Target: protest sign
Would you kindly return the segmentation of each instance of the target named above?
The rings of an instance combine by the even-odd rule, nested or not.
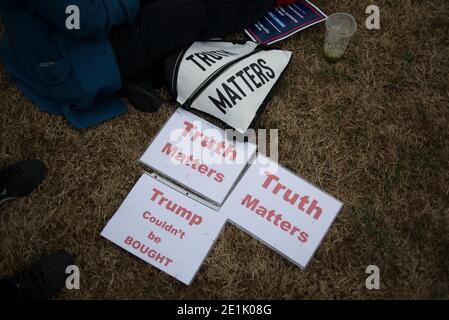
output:
[[[288,51],[259,45],[254,42],[248,41],[242,44],[237,44],[230,42],[216,40],[196,42],[176,56],[170,57],[165,66],[169,81],[171,93],[186,110],[195,109],[203,112],[221,120],[241,133],[245,133],[248,129],[259,111],[266,105],[275,86],[282,76],[291,59],[292,53]]]
[[[251,165],[223,205],[220,211],[232,222],[299,266],[305,268],[342,207],[342,203],[284,168],[277,166],[269,159],[262,155],[259,155],[256,162]]]
[[[256,144],[248,142],[236,141],[226,135],[225,131],[217,127],[189,112],[180,108],[174,113],[155,138],[140,160],[143,163],[163,175],[173,180],[185,188],[203,197],[216,205],[221,205],[248,162],[254,156],[256,149]]]
[[[176,95],[177,101],[181,104],[185,103],[187,100],[195,91],[199,87],[211,76],[226,65],[252,52],[257,48],[258,44],[254,42],[248,41],[242,44],[236,44],[231,42],[221,41],[199,41],[194,43],[188,48],[186,52],[179,56],[173,70],[173,81],[171,90],[174,95]]]
[[[263,44],[272,44],[287,38],[296,33],[317,23],[324,21],[327,17],[323,12],[310,2],[305,0],[298,0],[295,4],[273,8],[265,17],[258,21],[248,28],[245,31],[253,41]]]
[[[188,285],[192,282],[203,261],[219,235],[226,221],[224,216],[178,192],[154,179],[145,173],[131,191],[123,203],[104,229],[101,235],[132,254]]]
[[[291,59],[292,52],[278,49],[264,47],[260,47],[249,54],[239,59],[220,69],[205,81],[187,100],[183,105],[184,108],[192,108],[206,113],[213,116],[234,128],[241,133],[245,133],[248,129],[258,112],[261,111],[266,104],[275,86],[281,78]]]

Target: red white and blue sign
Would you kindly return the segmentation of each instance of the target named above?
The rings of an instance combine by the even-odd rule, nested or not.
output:
[[[294,4],[285,6],[277,7],[270,11],[265,17],[258,21],[248,28],[245,31],[252,40],[258,43],[269,45],[287,38],[294,34],[311,26],[321,22],[327,19],[327,16],[321,10],[307,0],[298,0]]]

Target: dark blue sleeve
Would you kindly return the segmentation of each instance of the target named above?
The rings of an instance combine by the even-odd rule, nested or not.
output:
[[[108,37],[109,32],[112,27],[127,22],[132,23],[137,16],[140,10],[139,0],[46,0],[21,0],[24,2],[28,2],[33,12],[57,28],[77,37],[100,39]],[[69,16],[66,12],[67,6],[76,5],[80,11],[80,30],[75,29],[69,30],[66,26],[66,21]]]

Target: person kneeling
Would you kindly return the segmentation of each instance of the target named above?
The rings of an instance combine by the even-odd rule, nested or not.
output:
[[[152,88],[160,84],[161,77],[159,73],[162,59],[199,39],[222,37],[229,33],[239,31],[261,18],[275,5],[290,3],[292,0],[195,0],[101,0],[95,1],[73,0],[1,0],[0,5],[0,17],[5,30],[0,51],[7,73],[21,91],[43,111],[64,116],[70,124],[79,129],[89,127],[124,113],[128,109],[116,93],[120,92],[141,111],[156,112],[162,103]],[[66,13],[69,8],[79,8],[79,28],[68,27],[67,20],[70,16]]]

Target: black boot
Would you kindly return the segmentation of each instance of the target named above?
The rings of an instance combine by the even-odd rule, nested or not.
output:
[[[131,76],[128,76],[123,79],[123,85],[121,94],[128,99],[131,104],[138,110],[143,112],[152,113],[157,112],[161,106],[163,102],[158,91],[163,85],[163,73],[164,71],[162,62],[152,65]]]
[[[162,101],[158,93],[153,87],[151,83],[127,83],[125,82],[122,89],[122,95],[127,98],[130,103],[138,110],[143,112],[152,113],[157,112],[162,105]]]
[[[66,268],[74,263],[71,256],[66,251],[59,251],[42,258],[27,270],[18,273],[14,275],[0,280],[0,295],[1,299],[13,299],[44,300],[49,298],[60,291],[64,287],[67,276],[66,272]]]
[[[0,204],[8,200],[29,195],[33,191],[39,186],[47,174],[47,170],[44,164],[38,160],[26,160],[24,161],[19,161],[8,167],[0,170]]]

